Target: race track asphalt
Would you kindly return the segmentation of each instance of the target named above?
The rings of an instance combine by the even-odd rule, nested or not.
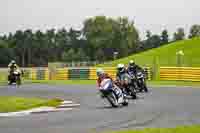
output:
[[[14,96],[51,98],[62,98],[66,100],[71,100],[76,103],[80,103],[81,106],[70,111],[52,113],[42,114],[36,114],[27,116],[19,117],[0,118],[0,133],[93,133],[112,130],[116,130],[133,129],[151,127],[174,127],[178,125],[183,125],[200,124],[200,88],[179,87],[169,88],[171,87],[150,88],[150,92],[146,94],[139,94],[140,98],[137,100],[131,100],[128,107],[118,108],[117,109],[109,108],[109,104],[105,101],[101,99],[97,92],[95,85],[52,85],[30,84],[23,85],[19,88],[4,86],[0,86],[0,95],[5,96],[16,95]]]

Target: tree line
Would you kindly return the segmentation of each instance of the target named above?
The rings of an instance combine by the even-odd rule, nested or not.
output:
[[[138,33],[137,29],[134,24],[134,21],[129,20],[127,17],[119,17],[115,19],[110,17],[102,16],[97,16],[95,17],[89,18],[84,21],[82,30],[78,30],[71,28],[68,30],[64,28],[56,30],[57,29],[50,29],[43,32],[38,30],[34,32],[30,29],[24,30],[25,31],[19,30],[12,34],[0,36],[0,66],[6,66],[13,59],[17,61],[20,66],[45,66],[49,62],[60,62],[83,61],[104,61],[113,60],[114,56],[116,56],[119,58],[128,56],[128,55],[167,44],[172,41],[182,40],[187,38],[183,28],[178,28],[173,36],[173,40],[169,40],[169,37],[167,29],[162,31],[161,35],[152,34],[151,31],[147,30],[145,40],[141,40]],[[189,38],[200,36],[200,25],[193,25],[190,30]]]

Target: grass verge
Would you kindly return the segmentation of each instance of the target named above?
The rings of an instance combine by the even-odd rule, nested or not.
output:
[[[200,126],[198,125],[194,125],[196,126],[184,126],[173,128],[149,128],[141,130],[131,130],[133,131],[129,130],[127,131],[111,132],[106,132],[109,133],[199,133],[200,131]]]
[[[196,87],[200,87],[200,82],[185,81],[148,81],[148,85],[153,86],[189,86]]]
[[[61,85],[94,85],[96,84],[96,80],[25,80],[23,84],[26,83],[24,84],[33,83],[44,84]],[[184,81],[149,81],[147,82],[149,86],[185,86],[200,87],[200,82]],[[2,81],[0,81],[0,85],[6,85],[6,82]]]
[[[41,80],[32,80],[34,81],[30,81],[28,82],[35,83],[50,84],[74,84],[81,85],[96,84],[96,81],[94,80],[47,80],[49,81]],[[170,85],[175,86],[200,86],[200,82],[184,81],[148,81],[148,85],[153,86],[172,86]]]
[[[51,100],[36,98],[29,98],[17,97],[5,96],[1,96],[0,99],[0,112],[2,113],[9,112],[13,112],[18,111],[25,110],[37,107],[46,106],[55,107],[59,105],[62,101],[63,100],[57,99],[49,99]]]

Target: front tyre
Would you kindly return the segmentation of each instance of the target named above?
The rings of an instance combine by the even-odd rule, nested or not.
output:
[[[123,103],[121,104],[124,106],[128,106],[128,99],[125,98]]]
[[[135,90],[133,86],[130,86],[130,93],[132,94],[130,94],[132,98],[133,99],[137,99],[137,96]]]
[[[109,94],[106,98],[107,98],[107,99],[111,105],[113,107],[117,108],[119,105],[117,101],[117,99],[114,93]]]

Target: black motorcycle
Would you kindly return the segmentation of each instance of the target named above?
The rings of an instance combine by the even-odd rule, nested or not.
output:
[[[130,87],[134,90],[135,94],[136,93],[140,91],[140,89],[137,82],[137,78],[133,72],[128,72],[129,75],[131,79]]]
[[[8,84],[10,85],[14,84],[17,85],[21,85],[21,72],[18,70],[14,70],[16,71],[11,71],[9,76],[8,77]]]
[[[136,73],[137,84],[139,88],[140,93],[141,92],[145,91],[143,92],[148,92],[148,89],[146,85],[145,78],[145,74],[143,72],[139,71]]]
[[[116,82],[116,84],[122,91],[125,97],[131,99],[137,99],[137,96],[135,87],[132,83],[132,82],[126,85],[122,85],[121,82],[117,81],[119,82]]]

